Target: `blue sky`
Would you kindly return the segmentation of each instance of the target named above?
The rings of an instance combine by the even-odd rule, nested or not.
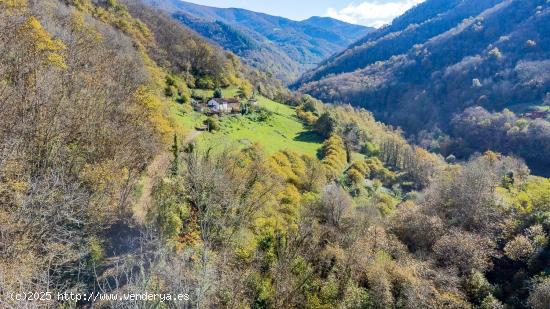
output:
[[[284,17],[296,20],[300,20],[308,18],[312,16],[328,16],[352,23],[370,26],[379,27],[390,22],[394,18],[413,6],[425,0],[186,0],[189,2],[218,7],[237,7]]]

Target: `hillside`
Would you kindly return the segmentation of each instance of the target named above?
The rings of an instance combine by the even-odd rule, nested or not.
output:
[[[326,58],[342,50],[359,38],[372,30],[366,27],[350,24],[329,18],[314,17],[303,21],[293,21],[288,19],[241,9],[230,8],[226,9],[203,6],[177,0],[147,0],[148,3],[171,14],[174,18],[215,43],[240,56],[249,64],[264,71],[272,74],[277,78],[287,82],[291,82],[308,69],[312,68]]]
[[[276,81],[241,62],[237,56],[210,43],[165,14],[131,0],[0,0],[0,229],[0,308],[267,308],[484,308],[548,309],[550,285],[550,179],[533,176],[523,160],[491,151],[463,160],[442,156],[408,142],[400,130],[377,121],[371,112],[348,105],[324,104],[310,96],[287,92]],[[474,107],[453,120],[476,139],[487,139],[474,133],[481,128],[490,128],[498,144],[504,133],[496,129],[530,128],[534,124],[507,111],[492,113]],[[531,117],[546,111],[541,107]]]
[[[477,15],[500,1],[498,0],[486,1],[432,0],[419,4],[395,19],[388,25],[371,32],[349,46],[349,48],[325,60],[316,68],[305,74],[298,80],[297,84],[318,80],[331,74],[337,74],[354,71],[365,67],[378,61],[384,61],[407,52],[416,44],[421,44],[436,36],[448,31],[453,28],[465,19]]]
[[[270,155],[285,149],[294,151],[300,154],[317,157],[323,141],[322,137],[305,126],[296,115],[295,109],[287,105],[259,96],[258,101],[258,107],[262,109],[262,113],[252,113],[245,115],[240,114],[227,116],[220,119],[220,129],[215,132],[202,134],[198,140],[203,147],[214,147],[219,150],[233,146],[248,147],[256,143]],[[191,131],[198,127],[202,127],[207,116],[194,111],[187,106],[172,103],[171,114],[176,123],[183,126],[187,131]],[[223,94],[232,98],[238,90],[233,87],[223,90]],[[212,91],[206,90],[195,90],[196,93],[206,97],[212,97]]]
[[[371,33],[343,53],[326,61],[317,69],[305,75],[298,86],[301,91],[311,94],[327,102],[348,103],[369,109],[384,122],[402,127],[410,136],[424,130],[432,131],[436,128],[457,138],[460,130],[454,127],[453,117],[469,107],[480,106],[491,112],[499,112],[506,108],[522,113],[531,108],[547,104],[545,97],[550,91],[549,65],[550,45],[548,34],[550,11],[548,2],[543,0],[513,1],[446,1],[430,0],[412,9],[389,26]],[[523,149],[526,142],[519,142],[511,147],[496,145],[496,150],[518,154],[540,166],[544,157],[536,157],[535,153],[547,155],[549,150],[548,125],[543,122],[527,120],[532,124],[518,129],[537,141],[535,148]],[[461,154],[468,155],[474,150],[495,149],[494,145],[476,143],[470,140],[463,145]],[[524,141],[526,137],[516,137]]]

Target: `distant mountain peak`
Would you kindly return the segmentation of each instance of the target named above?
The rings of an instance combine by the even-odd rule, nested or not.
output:
[[[364,36],[374,29],[364,26],[351,24],[328,17],[315,16],[302,21],[297,21],[282,17],[261,13],[239,8],[220,8],[205,6],[178,0],[143,0],[150,5],[167,12],[180,22],[215,43],[237,54],[247,63],[261,70],[271,73],[276,77],[286,82],[292,81],[330,56],[343,50],[358,39]]]

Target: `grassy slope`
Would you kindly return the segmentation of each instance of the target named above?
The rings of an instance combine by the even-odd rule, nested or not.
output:
[[[319,136],[307,129],[298,119],[293,108],[273,101],[263,97],[258,97],[258,104],[274,113],[268,121],[262,122],[256,122],[239,115],[222,117],[221,122],[221,131],[214,133],[204,133],[197,139],[204,145],[219,147],[226,147],[236,143],[240,145],[249,145],[253,143],[259,143],[265,150],[269,154],[286,149],[309,155],[316,156],[321,146],[322,140]],[[185,111],[180,104],[172,103],[170,109],[171,115],[176,125],[187,131],[194,130],[195,126],[200,125],[206,117],[193,111]],[[231,88],[224,91],[224,96],[231,97],[237,90]],[[197,94],[211,95],[211,91],[196,90]]]

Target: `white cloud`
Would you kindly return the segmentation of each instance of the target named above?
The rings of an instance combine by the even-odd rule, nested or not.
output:
[[[380,0],[370,0],[358,4],[352,3],[348,5],[344,8],[339,10],[332,8],[327,9],[326,16],[345,21],[350,23],[359,24],[375,27],[380,27],[391,22],[396,17],[400,15],[415,5],[425,1],[423,0],[388,0],[384,1]]]

